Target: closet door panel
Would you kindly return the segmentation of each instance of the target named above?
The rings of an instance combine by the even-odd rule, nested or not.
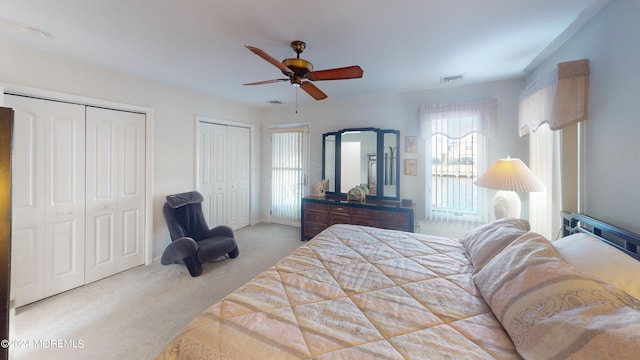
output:
[[[227,208],[227,220],[231,228],[236,229],[249,225],[249,205],[250,161],[250,128],[228,126],[227,139],[228,143],[227,150],[228,151],[227,162],[228,181],[227,188],[228,203]]]
[[[227,159],[227,126],[202,122],[198,122],[198,140],[197,148],[198,154],[198,182],[197,187],[204,199],[202,204],[204,216],[208,226],[211,228],[215,226],[227,224],[227,196],[226,192],[227,188],[227,171],[226,167]]]
[[[84,284],[84,238],[85,226],[84,217],[85,161],[84,150],[85,136],[84,107],[70,104],[42,101],[44,106],[50,109],[51,113],[46,122],[46,133],[49,139],[45,141],[46,151],[45,191],[47,202],[45,209],[45,237],[50,237],[45,243],[45,269],[46,297]]]
[[[38,123],[36,114],[32,112],[15,109],[16,117],[16,121],[14,127],[14,138],[20,140],[13,143],[13,157],[12,170],[14,179],[20,180],[12,183],[12,205],[14,210],[19,209],[22,211],[32,211],[34,216],[39,211],[44,210],[41,208],[44,186],[44,178],[38,170],[42,165],[44,160],[41,148],[39,154],[38,150],[44,143],[43,123]],[[24,218],[21,215],[18,219]]]
[[[87,227],[86,282],[94,281],[144,263],[144,252],[142,244],[144,240],[145,158],[145,117],[141,114],[87,107],[87,138],[92,141],[87,141],[87,162],[89,170],[87,174]]]
[[[31,302],[43,297],[42,287],[44,275],[44,258],[42,234],[42,230],[43,226],[34,226],[28,227],[24,226],[19,229],[13,229],[12,234],[12,277],[11,281],[12,293],[16,297],[16,301],[20,300],[20,304]],[[29,259],[27,262],[21,259]]]
[[[137,257],[141,252],[141,240],[140,242],[141,235],[139,231],[142,227],[141,211],[138,209],[134,209],[122,212],[123,220],[122,236],[123,238],[122,255],[124,258]]]
[[[214,223],[212,217],[215,212],[214,206],[215,202],[214,196],[213,167],[213,148],[214,129],[212,124],[198,122],[197,137],[197,157],[198,179],[197,188],[203,197],[202,209],[205,219],[210,226]]]
[[[117,176],[114,158],[115,149],[117,145],[116,140],[117,125],[107,113],[100,112],[96,114],[91,107],[87,112],[87,126],[86,130],[87,144],[86,150],[87,158],[87,165],[86,222],[87,226],[86,235],[85,273],[87,283],[104,277],[116,271],[116,246],[115,241],[117,225],[117,191],[114,187],[117,181]]]
[[[93,201],[101,201],[107,203],[115,202],[115,195],[113,191],[112,185],[115,180],[115,175],[112,166],[112,159],[114,136],[114,130],[112,122],[107,120],[89,124],[87,131],[87,147],[88,161],[90,165],[87,170],[95,172],[89,177],[92,181],[88,182],[91,184],[93,198],[87,198]]]
[[[48,164],[50,177],[48,186],[51,190],[49,193],[52,206],[73,205],[78,203],[78,197],[84,194],[78,194],[75,190],[78,186],[84,184],[84,166],[75,159],[84,148],[84,128],[80,129],[74,128],[77,126],[83,126],[82,122],[77,121],[71,117],[63,115],[52,117],[51,124],[49,144],[47,151],[48,157]],[[75,141],[79,135],[82,142]]]
[[[77,258],[76,247],[74,245],[78,238],[78,235],[75,230],[77,225],[73,219],[52,223],[50,233],[53,253],[50,259],[51,268],[50,272],[54,278],[65,279],[83,269],[78,269],[77,264],[73,259]],[[51,287],[52,289],[61,288],[66,289],[62,281]]]
[[[14,108],[15,115],[14,128],[12,186],[12,234],[11,291],[16,300],[16,307],[44,297],[44,243],[45,239],[44,204],[44,179],[42,175],[44,168],[44,121],[40,121],[37,113],[28,109],[22,98],[6,95],[7,105]]]
[[[92,234],[95,239],[95,248],[93,249],[94,253],[92,256],[96,265],[101,265],[111,263],[114,261],[114,221],[113,214],[109,213],[105,213],[107,214],[95,216],[93,226],[94,224],[94,231]]]
[[[228,158],[227,145],[228,141],[227,136],[227,126],[212,124],[214,130],[213,135],[212,169],[213,175],[213,203],[211,221],[207,220],[209,227],[221,225],[228,225],[228,216],[227,211],[228,206],[227,189],[228,174],[226,164],[230,159]]]
[[[84,282],[84,144],[84,106],[9,95],[5,95],[6,104],[15,110],[13,191],[12,218],[12,292],[16,300],[17,307],[80,285]]]
[[[119,267],[119,272],[144,263],[144,251],[143,247],[144,239],[145,197],[146,196],[145,181],[145,116],[141,114],[123,112],[119,112],[118,117],[120,121],[119,131],[118,162],[117,160],[119,178],[118,215],[119,243],[117,247],[117,252]]]

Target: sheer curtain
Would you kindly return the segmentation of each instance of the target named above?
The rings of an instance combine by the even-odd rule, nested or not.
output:
[[[542,234],[551,239],[555,238],[560,230],[561,224],[559,213],[561,210],[570,211],[578,211],[579,183],[578,171],[579,167],[578,136],[577,123],[587,119],[588,111],[589,68],[588,59],[559,63],[556,70],[542,79],[529,85],[521,94],[519,108],[519,126],[520,136],[530,134],[530,168],[545,184],[548,190],[538,193],[530,193],[529,210],[532,230]]]
[[[445,220],[487,221],[485,192],[479,189],[472,181],[486,169],[485,140],[494,137],[497,124],[497,99],[476,102],[421,105],[420,110],[420,124],[422,137],[426,142],[426,168],[431,170],[425,178],[426,196],[426,215],[428,219]]]
[[[529,164],[530,168],[545,185],[547,190],[539,192],[533,192],[529,194],[529,221],[533,231],[545,236],[546,238],[551,239],[555,238],[556,234],[560,230],[561,224],[559,213],[562,209],[562,190],[560,184],[562,172],[561,167],[561,155],[560,151],[553,151],[560,148],[561,135],[559,131],[552,131],[546,123],[538,127],[535,132],[530,133],[530,159]]]

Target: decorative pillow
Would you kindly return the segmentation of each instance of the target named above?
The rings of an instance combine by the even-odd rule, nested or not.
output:
[[[478,227],[466,234],[462,241],[473,267],[474,274],[480,271],[487,262],[513,241],[530,230],[529,222],[525,220],[513,218],[502,218]]]
[[[482,295],[511,338],[521,356],[528,359],[636,359],[640,357],[640,301],[612,285],[602,282],[583,273],[562,259],[548,240],[539,234],[527,233],[514,241],[485,265],[473,278]]]
[[[602,281],[613,284],[640,300],[640,261],[639,261],[598,239],[592,235],[584,233],[577,233],[552,242],[553,246],[567,262],[584,272]]]

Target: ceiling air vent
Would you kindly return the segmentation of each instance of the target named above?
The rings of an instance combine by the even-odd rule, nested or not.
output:
[[[440,83],[448,83],[463,80],[464,77],[461,73],[460,75],[456,75],[443,77],[440,78]]]

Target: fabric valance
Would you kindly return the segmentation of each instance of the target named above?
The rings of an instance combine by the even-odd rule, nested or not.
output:
[[[426,139],[437,133],[441,133],[447,137],[459,139],[471,133],[476,132],[490,138],[494,136],[497,124],[497,100],[491,98],[491,100],[467,103],[432,104],[420,106],[420,124],[422,137]]]
[[[588,119],[589,63],[587,59],[581,60],[559,63],[556,70],[540,81],[531,84],[521,92],[519,107],[519,132],[520,136],[536,130],[542,123],[548,123],[551,130],[557,130],[574,123]]]

